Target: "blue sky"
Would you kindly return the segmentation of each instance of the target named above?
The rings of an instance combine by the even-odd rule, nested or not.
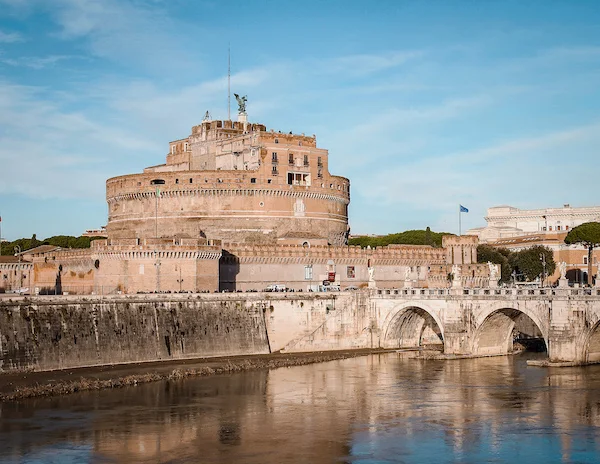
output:
[[[144,167],[164,162],[169,141],[186,136],[208,109],[215,119],[227,117],[227,45],[231,42],[232,92],[247,94],[249,119],[277,130],[317,135],[318,145],[329,150],[331,172],[351,178],[350,224],[353,233],[387,233],[429,226],[434,230],[456,232],[459,202],[471,209],[463,218],[463,229],[483,225],[487,207],[504,204],[527,208],[563,205],[584,206],[600,204],[597,178],[600,155],[600,9],[597,1],[344,1],[57,0],[0,0],[0,211],[5,238],[79,233],[106,223],[105,180],[112,176],[140,172]]]

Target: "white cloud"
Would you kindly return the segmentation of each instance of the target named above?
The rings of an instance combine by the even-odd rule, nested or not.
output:
[[[71,111],[62,107],[59,101],[52,101],[56,97],[42,88],[0,83],[0,164],[2,168],[2,179],[0,191],[6,193],[19,193],[25,196],[40,198],[103,198],[104,181],[113,171],[113,165],[120,157],[133,152],[144,152],[153,148],[145,139],[115,125],[103,124],[90,118],[81,112]]]
[[[4,32],[0,30],[0,43],[9,43],[22,42],[24,39],[21,34],[14,32],[10,33],[8,32]]]
[[[44,57],[36,57],[34,56],[28,57],[8,58],[0,59],[0,62],[11,66],[18,67],[25,67],[33,69],[38,70],[57,64],[58,62],[74,58],[76,57],[65,55],[51,55]]]
[[[411,60],[422,57],[425,54],[421,51],[395,51],[373,54],[362,54],[342,56],[321,63],[316,69],[332,73],[336,73],[357,76],[365,76],[400,66]]]

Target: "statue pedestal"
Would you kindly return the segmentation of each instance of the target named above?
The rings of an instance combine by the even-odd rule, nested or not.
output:
[[[458,278],[453,279],[452,284],[452,288],[455,289],[462,288],[462,280],[460,277]]]
[[[489,288],[494,288],[492,289],[498,288],[498,282],[499,281],[490,279],[489,282]]]
[[[568,279],[564,278],[560,278],[558,282],[558,288],[568,288]]]
[[[600,274],[596,276],[596,278],[594,286],[596,288],[600,288]]]
[[[376,286],[376,282],[374,281],[368,281],[368,288],[370,289],[374,289],[378,288]]]
[[[404,282],[404,288],[412,288],[413,286],[413,282],[411,280],[407,280],[405,281]]]

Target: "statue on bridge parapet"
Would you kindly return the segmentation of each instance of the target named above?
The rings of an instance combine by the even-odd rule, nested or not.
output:
[[[567,267],[567,263],[563,261],[558,264],[558,265],[560,273],[559,284],[558,283],[559,288],[564,288],[568,287],[568,281],[566,277]]]
[[[487,263],[489,268],[489,287],[492,288],[497,288],[498,286],[499,274],[499,265],[488,261]]]
[[[457,288],[462,287],[461,267],[460,266],[456,264],[452,266],[452,274],[453,278],[452,285],[453,288]]]
[[[376,288],[376,285],[374,277],[374,267],[368,267],[368,288]]]
[[[410,266],[406,266],[405,268],[404,287],[405,288],[412,288],[412,281],[410,277],[411,275],[411,268]]]

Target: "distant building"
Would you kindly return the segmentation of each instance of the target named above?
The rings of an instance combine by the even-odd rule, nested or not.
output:
[[[572,207],[567,203],[561,208],[550,208],[530,210],[523,210],[510,206],[498,206],[489,208],[485,219],[487,223],[486,227],[470,229],[465,235],[476,235],[482,244],[505,238],[522,236],[529,234],[540,234],[549,235],[568,231],[574,227],[587,222],[600,221],[600,206],[588,207]]]
[[[466,235],[478,236],[480,242],[496,247],[501,247],[516,251],[538,245],[546,246],[553,251],[555,263],[563,262],[567,263],[567,276],[572,283],[587,283],[588,259],[587,251],[582,245],[568,245],[563,242],[569,230],[586,222],[600,222],[600,206],[592,207],[573,207],[566,204],[561,208],[550,208],[531,210],[523,210],[509,206],[500,206],[489,208],[486,219],[488,226],[469,230]],[[595,250],[592,258],[593,272],[597,273],[597,266],[600,259],[600,250]],[[560,277],[558,267],[554,274],[550,276],[550,280],[556,280]]]
[[[99,229],[89,229],[85,231],[82,235],[82,236],[87,237],[102,237],[107,238],[108,236],[107,229],[106,231],[106,226],[103,226]]]

